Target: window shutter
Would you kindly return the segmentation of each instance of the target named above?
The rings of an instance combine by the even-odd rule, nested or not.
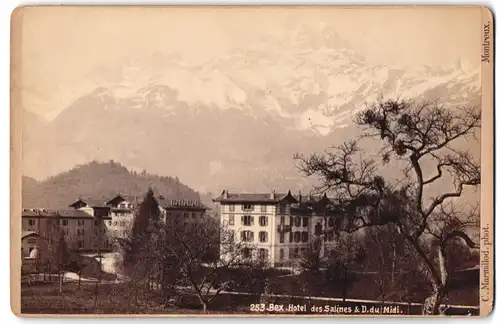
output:
[[[250,216],[251,225],[254,225],[254,217],[252,216]]]

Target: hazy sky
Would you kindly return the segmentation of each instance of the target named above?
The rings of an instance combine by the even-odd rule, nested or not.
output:
[[[223,55],[228,49],[256,42],[267,34],[283,37],[291,25],[329,25],[351,44],[353,50],[363,55],[370,62],[388,64],[431,65],[450,64],[461,58],[475,65],[479,65],[481,32],[480,25],[480,9],[414,9],[344,9],[302,8],[285,10],[281,8],[258,9],[172,8],[28,8],[18,13],[23,16],[21,46],[20,61],[24,108],[50,118],[66,107],[68,100],[75,99],[82,95],[79,90],[89,77],[94,78],[97,70],[128,57],[143,57],[158,51],[163,54],[178,52],[195,64]],[[19,27],[14,23],[13,35],[18,38]],[[19,84],[21,79],[15,78]]]

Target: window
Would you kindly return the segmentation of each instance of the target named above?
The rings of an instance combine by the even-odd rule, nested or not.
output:
[[[285,239],[285,233],[284,232],[280,232],[280,243],[284,243]]]
[[[35,224],[35,220],[34,219],[30,219],[29,218],[28,223],[30,226],[34,226]]]
[[[67,226],[68,224],[68,220],[66,219],[62,219],[64,220],[61,220],[63,226]]]
[[[260,248],[259,251],[259,259],[263,261],[268,259],[268,250],[264,248]]]
[[[268,241],[268,233],[264,231],[260,231],[262,232],[259,232],[259,241],[262,243],[264,243]]]
[[[303,233],[302,231],[302,242],[307,242],[308,240],[308,232],[304,231]]]
[[[99,220],[95,219],[97,220],[94,220],[94,226],[99,226]]]
[[[301,217],[296,216],[294,220],[296,221],[294,222],[296,227],[302,226],[301,225]]]
[[[193,219],[197,218],[196,217],[196,213],[195,212],[191,213],[192,220]]]
[[[280,219],[280,223],[281,225],[285,225],[285,216],[281,216]]]
[[[267,226],[268,224],[268,220],[267,216],[260,216],[259,218],[259,222],[260,226]]]
[[[333,241],[334,236],[334,232],[332,231],[328,231],[327,236],[327,240],[329,241]]]
[[[279,253],[279,257],[280,261],[284,260],[284,256],[285,252],[283,248],[281,248]]]
[[[184,212],[183,216],[185,217],[183,218],[188,218],[189,216],[190,215],[186,212]]]
[[[254,210],[254,206],[251,204],[244,204],[242,208],[245,211],[252,211]]]
[[[261,205],[261,212],[265,213],[266,211],[267,213],[267,206],[265,205]]]
[[[79,248],[83,248],[84,246],[84,241],[83,240],[79,240],[78,242],[78,246]]]
[[[335,221],[335,227],[336,229],[340,229],[341,225],[341,220],[340,218],[336,218]]]
[[[294,232],[294,241],[296,242],[300,242],[301,238],[301,233],[297,231],[298,232]]]
[[[321,235],[322,231],[322,228],[321,223],[320,225],[319,223],[315,225],[315,235],[317,236]]]
[[[253,216],[246,215],[241,217],[241,221],[244,226],[249,226],[253,225]]]
[[[303,227],[307,227],[308,225],[308,217],[303,217],[302,219],[303,223]]]
[[[297,258],[299,255],[299,248],[294,248],[293,251],[294,258]]]
[[[84,229],[78,229],[77,231],[77,235],[81,237],[82,236],[84,236]]]
[[[78,220],[78,226],[83,226],[84,224],[84,220]]]
[[[242,231],[241,234],[241,240],[247,242],[252,242],[254,239],[254,233],[251,231]]]
[[[328,225],[329,227],[333,227],[334,225],[334,219],[333,217],[329,217],[328,221]]]
[[[235,221],[235,215],[231,213],[230,215],[229,213],[229,225],[234,225]]]
[[[251,249],[249,248],[243,248],[242,250],[242,254],[243,258],[247,259],[251,257]]]
[[[289,234],[289,242],[292,243],[293,243],[293,234],[291,231]]]
[[[229,205],[229,211],[233,211],[234,213],[235,209],[235,205]]]

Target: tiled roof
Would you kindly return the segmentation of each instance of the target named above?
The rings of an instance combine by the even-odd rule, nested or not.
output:
[[[110,199],[104,204],[108,205],[112,203],[112,202],[116,200],[121,200],[118,198],[121,198],[126,201],[128,202],[137,203],[141,201],[142,201],[142,197],[138,196],[128,195],[118,193],[117,195]]]
[[[23,239],[29,236],[34,235],[38,236],[38,234],[36,232],[32,231],[24,231],[22,232],[22,236],[21,238]]]
[[[94,217],[90,214],[84,211],[80,210],[71,210],[65,209],[67,210],[59,210],[57,211],[60,216],[63,217],[71,217],[80,218],[85,217],[92,218]]]
[[[95,217],[86,212],[81,210],[67,209],[52,210],[42,209],[24,209],[22,212],[22,217],[52,217],[75,218],[92,218]]]
[[[87,206],[92,207],[109,207],[105,204],[107,203],[105,199],[84,198],[83,198],[80,198],[74,202],[70,205],[68,206],[72,207],[77,203],[81,201],[82,202],[84,202]]]
[[[49,217],[57,217],[58,215],[56,211],[55,210],[39,209],[23,209],[22,213],[22,217],[34,217],[38,216]]]

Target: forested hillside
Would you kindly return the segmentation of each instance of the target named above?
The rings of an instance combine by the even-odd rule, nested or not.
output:
[[[150,174],[145,171],[141,172],[131,171],[119,163],[112,161],[103,163],[95,161],[84,165],[79,165],[68,171],[49,178],[43,181],[38,181],[28,177],[23,177],[22,185],[23,197],[22,208],[65,208],[80,197],[108,200],[118,193],[136,196],[144,196],[149,186],[154,189],[155,194],[162,195],[167,199],[191,199],[196,200],[200,198],[198,193],[182,183],[176,178]]]

